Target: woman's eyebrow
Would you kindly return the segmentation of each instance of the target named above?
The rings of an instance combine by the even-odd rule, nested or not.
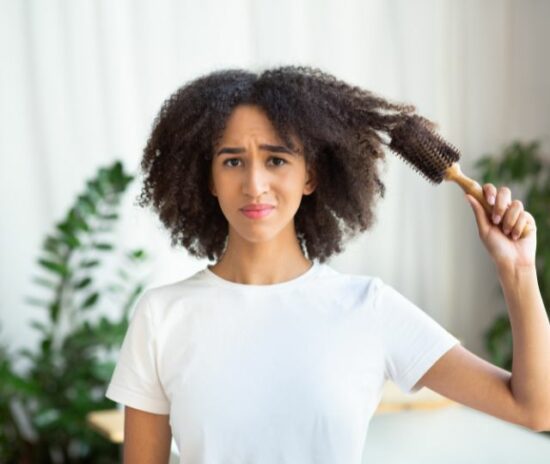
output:
[[[284,153],[295,156],[297,155],[288,148],[284,146],[266,144],[262,144],[258,147],[263,150],[270,151],[268,152]],[[228,153],[233,154],[244,153],[246,150],[242,147],[223,147],[217,152],[216,156],[217,156],[223,153]]]

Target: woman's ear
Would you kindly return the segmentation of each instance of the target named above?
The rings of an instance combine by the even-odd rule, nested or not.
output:
[[[213,196],[217,196],[212,176],[212,172],[210,172],[208,178],[208,186],[209,190]]]
[[[308,195],[314,192],[317,186],[317,177],[316,170],[313,168],[308,168],[307,172],[308,176],[304,187],[304,195]]]

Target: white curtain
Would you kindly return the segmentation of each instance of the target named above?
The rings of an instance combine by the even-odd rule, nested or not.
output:
[[[24,296],[33,293],[32,276],[40,272],[36,261],[43,237],[63,215],[98,167],[119,159],[135,174],[153,119],[165,98],[186,81],[215,69],[230,67],[259,69],[285,64],[303,64],[319,67],[343,79],[395,100],[416,104],[421,113],[440,123],[440,133],[462,151],[461,166],[465,174],[476,177],[471,165],[481,154],[498,151],[514,138],[542,140],[545,153],[549,153],[550,113],[549,71],[550,3],[543,0],[491,1],[463,0],[313,0],[295,1],[219,0],[185,1],[103,0],[9,1],[0,2],[0,185],[3,216],[0,243],[1,336],[13,347],[34,345],[36,335],[27,322],[45,317],[39,309],[24,304]],[[483,356],[482,333],[498,312],[505,311],[493,264],[479,240],[473,214],[456,184],[432,185],[389,152],[384,178],[388,194],[378,205],[376,227],[351,242],[345,251],[329,263],[343,272],[379,275],[459,337],[469,349]],[[146,247],[156,258],[152,266],[151,286],[185,278],[207,264],[190,258],[183,249],[170,249],[168,235],[153,215],[132,205],[139,186],[136,181],[128,195],[117,239],[122,245]],[[119,308],[103,308],[114,313]]]

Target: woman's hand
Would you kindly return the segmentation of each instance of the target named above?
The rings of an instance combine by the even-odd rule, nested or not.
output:
[[[465,195],[474,211],[480,238],[489,252],[495,263],[500,268],[514,269],[535,266],[536,243],[536,225],[533,216],[523,209],[523,203],[518,200],[512,200],[510,188],[503,186],[497,189],[493,184],[488,183],[483,186],[483,191],[488,203],[492,205],[492,215],[490,219],[482,205],[471,195]],[[524,238],[518,238],[526,224],[530,224],[532,229]]]

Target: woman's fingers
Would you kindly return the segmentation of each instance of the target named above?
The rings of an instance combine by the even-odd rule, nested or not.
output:
[[[509,235],[513,238],[520,235],[526,225],[530,220],[524,209],[523,203],[519,200],[512,200],[511,189],[505,186],[498,188],[490,183],[485,183],[482,188],[488,203],[493,205],[491,221],[495,225],[501,225],[504,234]]]
[[[524,212],[522,212],[515,224],[512,230],[512,239],[517,240],[525,227],[529,221],[529,215]]]
[[[494,205],[495,203],[497,191],[496,187],[493,184],[489,183],[485,183],[482,188],[485,196],[485,197],[490,205]]]
[[[507,235],[514,229],[517,227],[517,223],[521,216],[523,212],[523,205],[521,201],[517,200],[513,200],[508,208],[505,213],[502,222],[502,228],[503,232]]]
[[[500,224],[505,214],[511,203],[511,191],[507,186],[503,186],[497,189],[496,198],[492,213],[492,222],[496,225]]]

